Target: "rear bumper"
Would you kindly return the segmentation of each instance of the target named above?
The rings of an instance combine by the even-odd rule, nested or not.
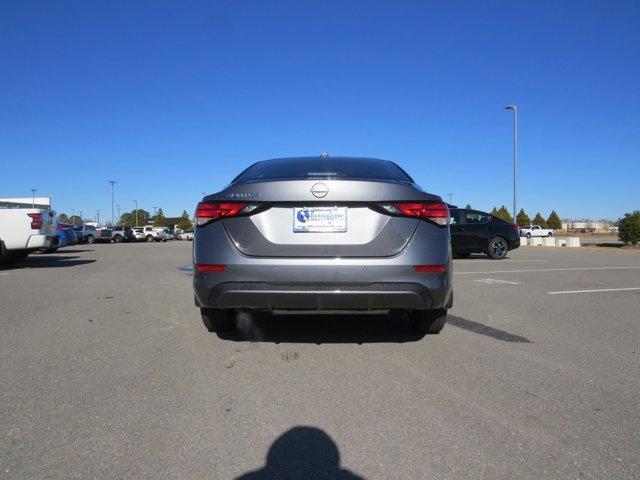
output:
[[[520,237],[516,237],[518,238],[508,240],[509,250],[513,250],[519,248],[521,244],[521,242]]]
[[[49,248],[52,244],[52,237],[45,235],[39,234],[37,235],[31,235],[28,240],[27,249],[34,249],[36,250],[42,248]]]
[[[258,310],[333,310],[360,311],[387,310],[417,310],[448,307],[452,290],[450,273],[417,273],[410,267],[366,267],[359,265],[340,266],[293,266],[279,265],[264,268],[232,266],[222,272],[194,272],[194,289],[197,303],[201,306],[212,308],[244,308]],[[252,280],[237,280],[246,278]]]

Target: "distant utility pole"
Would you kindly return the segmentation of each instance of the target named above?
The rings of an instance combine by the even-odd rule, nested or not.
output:
[[[100,226],[100,211],[102,211],[98,209],[97,212],[97,222],[95,222],[99,225],[97,226]]]
[[[36,193],[37,189],[33,188],[29,190],[33,191],[32,192],[32,208],[35,208],[35,191]]]
[[[134,200],[135,206],[135,225],[137,228],[138,224],[138,204],[137,200]]]
[[[514,114],[513,133],[513,216],[515,221],[517,214],[517,180],[518,158],[518,109],[517,105],[510,104],[504,108],[508,110],[512,110]]]
[[[449,193],[447,194],[449,197],[449,204],[452,204],[452,196],[456,195],[453,193]]]
[[[119,183],[118,182],[113,180],[110,180],[107,182],[111,184],[111,194],[112,192],[111,199],[111,220],[112,226],[115,225],[114,218],[114,190],[115,184]]]
[[[118,221],[119,224],[121,217],[121,210],[119,202],[117,205]]]
[[[81,225],[84,225],[84,222],[82,216],[83,218],[83,211],[81,210],[79,210],[79,214],[81,222]]]

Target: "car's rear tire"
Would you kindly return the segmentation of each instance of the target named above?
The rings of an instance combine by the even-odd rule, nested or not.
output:
[[[500,260],[505,258],[509,250],[507,241],[502,237],[493,237],[489,242],[488,246],[487,255],[491,258],[495,260]]]
[[[438,334],[443,329],[446,322],[447,314],[447,310],[443,308],[439,309],[429,310],[417,310],[412,312],[409,316],[410,323],[413,331],[422,335],[429,335]]]
[[[124,238],[120,235],[116,235],[113,239],[114,242],[117,243],[121,243],[123,239]]]
[[[152,242],[153,240],[153,236],[149,234],[149,235],[146,236],[146,241],[148,242]]]
[[[235,311],[232,309],[222,309],[204,308],[200,308],[202,321],[209,332],[225,332],[234,330],[236,328],[235,315]]]
[[[86,243],[89,244],[93,244],[95,240],[94,237],[95,236],[89,235],[86,238]]]
[[[553,237],[553,232],[549,232],[548,235],[548,237]]]
[[[526,238],[531,238],[532,236],[530,232],[529,231],[526,235]]]

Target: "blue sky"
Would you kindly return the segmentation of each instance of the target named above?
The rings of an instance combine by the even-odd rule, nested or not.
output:
[[[134,198],[147,210],[160,205],[170,215],[192,210],[203,192],[216,192],[244,167],[257,160],[282,156],[321,154],[371,156],[397,161],[428,191],[439,194],[455,193],[454,203],[487,209],[512,202],[512,116],[503,106],[511,102],[520,106],[521,136],[520,205],[531,214],[556,209],[562,217],[616,218],[640,206],[640,3],[636,1],[426,2],[206,2],[152,1],[3,2],[0,23],[0,196],[30,195],[30,187],[52,197],[57,211],[83,210],[86,218],[110,210],[110,179],[119,180],[115,195],[123,210],[132,210]]]

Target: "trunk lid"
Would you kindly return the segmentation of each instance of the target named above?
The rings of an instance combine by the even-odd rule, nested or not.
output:
[[[387,257],[399,254],[410,241],[419,223],[418,219],[392,216],[370,209],[372,205],[403,201],[440,199],[425,193],[416,185],[405,182],[393,182],[349,180],[278,180],[232,184],[219,193],[206,197],[206,201],[240,201],[261,206],[264,210],[249,216],[221,219],[222,223],[231,241],[243,255],[259,257]],[[305,231],[305,228],[318,229],[323,231]]]

